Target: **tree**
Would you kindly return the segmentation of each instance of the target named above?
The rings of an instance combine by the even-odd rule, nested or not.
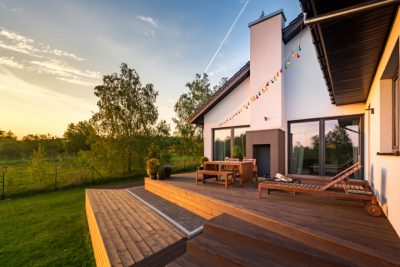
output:
[[[207,74],[196,74],[195,79],[191,82],[186,83],[186,85],[188,92],[181,95],[174,107],[176,117],[172,119],[176,123],[177,134],[180,139],[180,145],[182,150],[196,157],[200,154],[199,148],[202,147],[202,133],[200,128],[192,124],[188,121],[190,116],[212,95],[212,92]]]
[[[166,121],[165,120],[161,120],[157,125],[156,129],[157,135],[157,136],[164,137],[168,137],[170,134],[170,125],[166,123]]]
[[[29,173],[30,181],[33,184],[38,184],[40,189],[46,188],[49,184],[48,174],[49,170],[49,165],[47,161],[45,152],[44,148],[40,143],[37,150],[32,153],[31,159],[29,163],[28,169]]]
[[[219,82],[219,84],[214,86],[213,89],[214,92],[218,91],[220,89],[227,83],[228,79],[227,77],[222,77]]]
[[[122,63],[120,67],[120,74],[115,73],[103,76],[103,84],[95,87],[95,94],[99,99],[97,103],[99,111],[93,115],[92,120],[96,129],[100,134],[115,140],[115,144],[119,145],[121,153],[127,153],[127,165],[129,173],[132,169],[133,151],[135,150],[134,137],[141,136],[145,136],[151,133],[158,118],[158,112],[155,104],[158,93],[154,88],[152,84],[147,84],[143,86],[137,73],[134,69],[130,69],[126,63]]]
[[[349,160],[353,158],[353,145],[351,140],[349,136],[346,131],[346,129],[336,125],[334,129],[330,131],[325,135],[326,151],[326,161],[332,164],[342,164]]]
[[[80,151],[85,151],[90,150],[90,145],[89,141],[91,137],[96,134],[95,131],[89,121],[81,121],[76,124],[72,123],[69,124],[64,134],[65,141],[64,146],[65,144],[65,150],[70,153],[76,153]]]

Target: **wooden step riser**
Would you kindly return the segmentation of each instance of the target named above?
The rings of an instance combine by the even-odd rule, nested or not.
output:
[[[244,267],[244,266],[222,256],[218,255],[218,249],[211,251],[206,248],[202,247],[204,246],[199,246],[196,242],[192,242],[196,240],[191,240],[187,242],[187,255],[190,257],[200,258],[208,266],[214,266],[235,267]]]
[[[278,255],[287,259],[301,262],[302,265],[324,266],[328,267],[330,266],[335,267],[344,266],[331,260],[322,258],[317,256],[308,254],[303,251],[291,249],[283,245],[281,246],[273,242],[273,239],[269,242],[265,240],[261,240],[232,231],[213,225],[205,223],[203,233],[211,235],[226,242],[227,241],[233,244],[239,244],[244,245],[249,248],[255,251],[267,251],[275,255]]]

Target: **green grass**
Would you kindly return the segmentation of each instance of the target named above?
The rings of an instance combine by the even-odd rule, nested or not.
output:
[[[84,191],[84,187],[66,190],[53,192],[0,201],[0,266],[4,267],[9,266],[95,266],[95,263],[88,229],[84,203],[85,196]],[[116,184],[109,184],[105,186],[121,186],[143,181],[141,179],[126,181],[120,181]]]

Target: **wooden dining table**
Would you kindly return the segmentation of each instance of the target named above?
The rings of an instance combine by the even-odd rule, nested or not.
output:
[[[252,182],[253,174],[253,162],[230,161],[209,161],[204,163],[204,166],[206,170],[218,170],[216,171],[223,170],[237,170],[239,175],[239,183],[240,187],[242,187],[244,183],[250,183]]]

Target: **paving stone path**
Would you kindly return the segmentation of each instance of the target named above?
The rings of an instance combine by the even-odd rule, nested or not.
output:
[[[199,216],[189,211],[154,194],[145,190],[144,187],[135,187],[127,189],[128,190],[148,203],[175,221],[183,227],[189,232],[191,232],[203,225],[206,220]]]

